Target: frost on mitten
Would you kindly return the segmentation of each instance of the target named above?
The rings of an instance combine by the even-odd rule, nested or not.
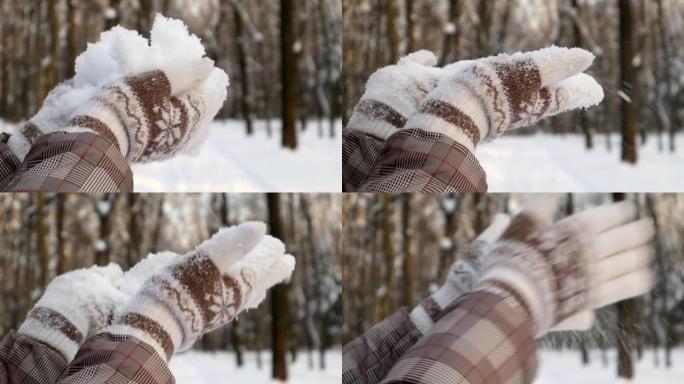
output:
[[[112,320],[115,309],[121,305],[125,297],[118,289],[118,283],[123,273],[117,264],[112,263],[105,267],[95,267],[73,271],[57,277],[48,285],[45,292],[35,305],[24,322],[19,329],[18,333],[31,337],[54,348],[62,353],[67,361],[71,361],[80,346],[87,337],[104,327]]]
[[[633,204],[625,202],[596,208],[569,217],[552,225],[526,211],[514,217],[509,226],[498,241],[487,247],[483,265],[483,277],[479,286],[493,292],[504,292],[516,301],[533,320],[536,334],[541,336],[560,323],[580,313],[647,292],[653,285],[653,272],[650,268],[652,252],[648,244],[653,236],[653,224],[648,220],[636,220],[636,211]]]
[[[132,162],[149,162],[168,158],[185,149],[196,147],[198,142],[202,142],[208,133],[208,125],[221,107],[227,94],[228,79],[224,72],[214,68],[212,60],[202,59],[193,64],[180,67],[152,71],[112,81],[106,85],[85,105],[76,111],[67,124],[66,131],[92,131],[104,137],[117,146],[125,158]]]
[[[437,59],[433,52],[422,50],[413,53],[401,59],[397,64],[381,68],[370,76],[366,84],[365,92],[355,108],[347,126],[350,129],[366,133],[380,139],[385,140],[398,129],[403,128],[408,118],[416,109],[422,100],[436,85],[442,72],[441,68],[436,68]]]
[[[118,313],[112,325],[102,332],[133,336],[154,347],[161,357],[168,361],[175,351],[188,349],[202,335],[228,323],[237,317],[241,312],[259,305],[270,287],[288,278],[294,269],[295,261],[291,255],[287,255],[283,244],[279,240],[265,234],[265,224],[249,222],[238,226],[222,229],[210,239],[199,245],[193,252],[181,257],[174,263],[158,271],[143,283],[142,287]]]
[[[406,128],[417,128],[443,134],[473,150],[480,141],[493,140],[507,130],[530,126],[547,117],[578,108],[586,108],[599,103],[604,97],[602,87],[589,75],[582,73],[592,64],[594,57],[590,52],[577,48],[572,49],[552,47],[541,50],[510,55],[504,54],[474,61],[442,78],[436,89],[425,98],[416,112],[406,123]]]

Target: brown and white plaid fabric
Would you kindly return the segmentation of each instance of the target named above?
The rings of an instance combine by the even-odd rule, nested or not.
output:
[[[374,164],[382,150],[385,141],[365,133],[357,130],[345,128],[343,131],[343,146],[342,150],[343,162],[343,171],[342,190],[345,192],[352,192],[359,191],[360,187],[365,183],[372,170]]]
[[[428,132],[418,129],[403,129],[393,134],[388,140],[372,167],[372,171],[364,184],[360,187],[358,191],[369,192],[396,193],[413,192],[439,193],[446,192],[486,192],[487,188],[485,172],[475,157],[466,147],[444,135],[436,132]],[[364,169],[366,163],[356,164],[352,162],[346,166],[349,173],[352,168]]]
[[[62,354],[58,351],[29,337],[24,336],[11,331],[0,343],[0,383],[5,384],[87,384],[111,383],[122,384],[126,383],[147,384],[169,384],[175,381],[165,362],[157,355],[152,347],[130,336],[118,336],[107,334],[99,334],[87,340],[82,346],[75,358],[68,366]]]
[[[10,135],[4,133],[0,133],[0,191],[4,191],[10,183],[15,178],[16,171],[20,164],[20,161],[7,144]]]
[[[82,192],[86,193],[129,192],[133,191],[133,179],[130,167],[115,145],[103,137],[90,132],[78,132],[74,133],[56,132],[39,137],[20,166],[15,166],[16,157],[7,154],[8,147],[0,147],[0,169],[15,169],[15,173],[3,191],[9,192]]]
[[[74,359],[57,382],[61,384],[79,384],[83,383],[114,384],[134,383],[139,384],[170,384],[176,382],[166,363],[155,351],[152,347],[131,336],[114,335],[106,333],[100,333],[87,340],[81,347]]]
[[[342,380],[343,384],[376,384],[383,380],[392,367],[421,337],[421,333],[410,319],[406,308],[402,308],[371,328],[364,334],[344,346],[343,351],[343,367]]]
[[[445,315],[408,351],[404,354],[381,383],[419,383],[423,384],[466,383],[470,384],[485,383],[532,383],[536,370],[536,346],[531,322],[516,300],[502,292],[494,293],[480,290],[463,296],[445,309]]]
[[[56,383],[60,375],[66,367],[67,363],[62,353],[29,337],[20,335],[11,330],[0,343],[0,384],[39,384]]]

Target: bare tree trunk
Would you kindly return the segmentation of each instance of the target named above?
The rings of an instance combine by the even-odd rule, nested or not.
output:
[[[385,10],[387,34],[390,58],[389,56],[389,63],[395,63],[399,58],[399,34],[397,25],[398,11],[396,7],[396,0],[385,0]]]
[[[66,195],[62,194],[58,194],[56,197],[56,212],[55,212],[57,247],[57,261],[56,274],[61,275],[69,270],[68,261],[66,257],[65,246],[66,248],[66,241],[65,237],[66,235],[64,227],[65,219],[65,203]]]
[[[109,7],[115,12],[111,16],[106,18],[105,26],[105,30],[108,30],[120,24],[120,6],[121,0],[110,0]]]
[[[272,340],[272,377],[277,380],[286,381],[288,377],[286,356],[288,343],[288,313],[287,286],[280,284],[271,289]],[[267,203],[269,219],[270,234],[277,238],[281,238],[285,235],[280,216],[280,195],[271,193],[267,195]]]
[[[68,8],[68,22],[67,51],[67,60],[65,64],[66,71],[65,78],[72,78],[75,73],[75,62],[82,48],[81,45],[81,40],[79,36],[81,32],[81,25],[79,15],[80,10],[79,9],[77,0],[67,0]]]
[[[634,334],[636,318],[636,307],[634,299],[629,299],[616,303],[617,313],[617,338],[616,343],[618,351],[618,376],[629,379],[633,377],[634,373],[633,369],[632,352],[634,349]],[[622,201],[626,198],[624,194],[616,193],[613,197],[615,201]]]
[[[393,234],[394,230],[394,225],[392,219],[392,203],[393,199],[392,195],[386,194],[381,195],[382,207],[382,251],[384,255],[384,263],[386,271],[383,292],[381,299],[381,317],[385,317],[389,315],[393,309],[395,303],[396,277],[394,271],[395,254]]]
[[[281,67],[282,87],[282,144],[284,148],[297,149],[297,126],[299,103],[299,86],[297,41],[295,26],[295,0],[281,0],[281,57],[282,63]]]
[[[37,254],[40,261],[40,279],[39,283],[40,287],[44,289],[49,283],[51,278],[49,268],[50,264],[49,239],[49,233],[46,221],[46,213],[47,199],[45,194],[36,194],[37,205],[36,220],[36,230]]]
[[[235,32],[236,47],[238,63],[241,95],[241,112],[246,125],[246,131],[248,135],[253,134],[252,108],[251,103],[251,98],[249,84],[249,74],[247,68],[247,56],[246,49],[247,37],[244,31],[243,22],[239,7],[241,6],[239,0],[233,0],[233,9]]]
[[[592,149],[594,145],[593,140],[593,131],[589,124],[586,113],[584,109],[580,109],[575,112],[573,117],[575,121],[576,126],[579,126],[585,137],[585,149]],[[573,29],[575,40],[575,47],[584,48],[584,40],[578,20],[573,20]],[[581,16],[581,8],[578,0],[572,0],[572,5],[579,19]]]
[[[415,24],[413,21],[413,15],[415,3],[414,0],[405,0],[405,12],[406,34],[407,41],[406,49],[406,53],[413,53],[416,49],[415,28]]]
[[[458,51],[459,47],[460,31],[459,21],[461,10],[460,0],[449,0],[449,20],[450,26],[444,32],[444,39],[442,49],[442,53],[439,62],[441,66],[446,65],[449,60],[450,60],[452,47],[453,47],[457,54],[457,56],[461,56]]]
[[[620,26],[620,48],[621,78],[622,90],[627,97],[623,96],[621,101],[622,109],[622,161],[629,163],[635,164],[637,160],[636,134],[638,129],[638,112],[632,100],[628,100],[625,98],[635,94],[638,86],[636,70],[633,65],[634,51],[633,40],[632,9],[630,0],[619,0]]]

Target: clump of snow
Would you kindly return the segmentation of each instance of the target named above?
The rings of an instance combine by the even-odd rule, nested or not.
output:
[[[137,74],[160,68],[166,68],[171,64],[177,66],[193,63],[205,56],[205,50],[197,36],[189,33],[187,28],[182,21],[164,17],[158,14],[155,19],[151,32],[151,37],[149,41],[137,32],[117,26],[101,34],[99,43],[88,43],[87,50],[76,59],[76,73],[74,79],[74,87],[81,88],[92,86],[98,86],[109,80],[127,75]]]

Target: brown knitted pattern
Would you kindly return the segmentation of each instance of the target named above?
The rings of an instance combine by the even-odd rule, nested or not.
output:
[[[407,118],[385,103],[380,101],[369,99],[361,101],[356,107],[356,111],[363,114],[372,119],[382,120],[397,128],[403,128],[407,121]]]
[[[108,140],[120,150],[119,142],[118,141],[108,126],[98,119],[88,116],[76,116],[70,120],[68,124],[85,128],[89,129]]]
[[[585,263],[582,262],[586,251],[578,238],[579,229],[566,222],[554,225],[550,230],[543,230],[542,225],[533,216],[523,213],[513,218],[510,225],[500,239],[522,242],[533,248],[546,260],[546,264],[551,268],[553,274],[552,278],[556,307],[554,318],[554,323],[558,323],[576,313],[581,309],[588,298],[589,278]]]
[[[167,360],[173,355],[174,349],[173,343],[171,338],[169,335],[159,323],[145,316],[135,313],[126,313],[118,321],[118,323],[138,329],[145,332],[158,342],[164,351]]]
[[[457,127],[461,128],[466,135],[475,145],[479,143],[480,139],[480,132],[473,120],[459,109],[450,104],[440,100],[429,100],[421,107],[420,112],[433,115]]]
[[[77,327],[61,314],[47,307],[35,307],[28,316],[37,321],[62,333],[69,339],[73,341],[77,344],[83,343],[84,338],[83,334],[76,328]]]

